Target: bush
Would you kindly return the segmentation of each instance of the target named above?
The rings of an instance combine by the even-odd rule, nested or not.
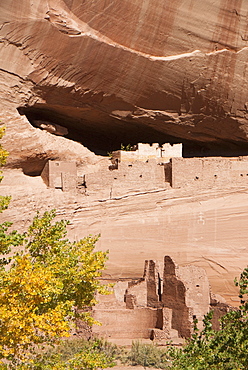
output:
[[[156,345],[152,344],[145,344],[138,342],[140,341],[136,341],[132,343],[131,351],[127,352],[124,358],[122,355],[122,362],[129,364],[133,366],[140,365],[144,367],[153,367],[161,369],[169,369],[169,362],[167,352],[165,349],[159,349]]]
[[[89,341],[82,339],[72,339],[70,340],[62,340],[60,344],[46,350],[40,352],[33,363],[29,362],[15,367],[16,370],[78,370],[76,369],[85,370],[93,370],[99,368],[103,369],[109,367],[115,366],[114,357],[118,350],[117,347],[106,341],[99,339],[89,340]]]

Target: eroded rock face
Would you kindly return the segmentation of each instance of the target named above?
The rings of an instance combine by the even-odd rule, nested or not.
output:
[[[58,209],[58,216],[71,220],[70,237],[79,238],[90,233],[102,233],[98,248],[110,249],[109,274],[115,278],[121,276],[141,276],[143,267],[140,261],[146,258],[161,258],[166,252],[177,260],[179,264],[195,263],[206,268],[214,291],[225,294],[230,303],[237,298],[232,279],[247,265],[247,202],[246,189],[234,190],[190,191],[182,189],[176,193],[164,190],[112,199],[95,194],[93,198],[62,192],[58,189],[48,189],[41,179],[35,175],[40,174],[47,160],[75,161],[77,165],[84,166],[83,174],[99,170],[105,159],[95,155],[88,148],[99,154],[120,148],[120,143],[133,144],[140,142],[184,142],[184,155],[206,154],[247,154],[247,122],[248,100],[246,91],[247,83],[247,20],[248,2],[244,0],[205,0],[201,1],[177,0],[170,2],[162,0],[103,1],[61,0],[0,0],[0,77],[1,121],[8,127],[3,145],[10,153],[7,165],[15,170],[7,170],[1,188],[1,194],[12,194],[12,203],[2,218],[13,221],[18,229],[25,229],[37,209],[43,211],[53,208]],[[34,127],[36,120],[63,127],[69,132],[63,138]],[[22,169],[27,176],[15,168]]]
[[[199,2],[177,0],[169,3],[162,0],[142,1],[95,1],[63,0],[33,1],[25,0],[15,1],[1,0],[0,18],[1,56],[0,61],[1,97],[6,105],[14,108],[22,107],[22,114],[26,114],[29,120],[43,120],[66,127],[69,136],[79,141],[97,152],[117,149],[121,142],[134,143],[141,141],[183,141],[188,155],[192,149],[192,143],[196,145],[194,150],[200,151],[204,149],[207,154],[222,152],[247,152],[247,100],[246,87],[248,78],[246,66],[248,51],[247,15],[248,3],[244,0],[206,0]]]
[[[40,176],[29,176],[17,169],[4,169],[4,178],[0,187],[1,195],[11,195],[12,199],[8,209],[0,215],[0,222],[12,221],[17,230],[26,231],[38,209],[42,213],[50,209],[57,209],[58,219],[67,219],[71,221],[68,227],[68,236],[73,240],[78,240],[89,234],[95,235],[101,233],[101,237],[97,245],[97,249],[110,251],[108,264],[104,276],[116,280],[120,278],[138,278],[142,276],[144,259],[151,259],[162,260],[165,253],[169,254],[182,266],[189,263],[205,269],[214,293],[222,294],[230,305],[238,305],[239,301],[237,289],[233,282],[247,265],[247,210],[248,206],[247,187],[222,188],[204,189],[200,188],[164,189],[156,189],[138,192],[128,192],[128,188],[122,187],[122,196],[117,196],[110,198],[110,194],[102,195],[101,187],[102,183],[99,177],[99,191],[92,195],[86,195],[90,189],[86,188],[86,192],[63,191],[59,188],[48,188]],[[90,168],[96,170],[96,178],[101,161]],[[152,279],[149,283],[154,286]]]

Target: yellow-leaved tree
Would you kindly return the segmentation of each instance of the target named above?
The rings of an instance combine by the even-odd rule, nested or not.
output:
[[[0,196],[0,213],[5,209],[7,208],[10,201],[10,197],[6,196]],[[9,153],[3,148],[1,144],[0,145],[0,167],[4,165],[8,156]],[[5,127],[1,126],[3,127],[0,127],[0,138],[1,140],[5,132]],[[0,170],[0,182],[1,182],[3,177],[1,174],[2,173]]]
[[[70,329],[73,322],[80,317],[90,323],[94,322],[93,318],[85,311],[96,303],[95,296],[97,292],[101,294],[108,294],[109,287],[101,284],[100,277],[106,263],[108,252],[94,251],[95,244],[100,236],[90,236],[78,241],[71,241],[66,238],[68,221],[62,220],[55,222],[56,212],[53,210],[40,215],[38,211],[26,233],[21,233],[8,229],[13,225],[7,221],[0,225],[0,357],[3,361],[3,368],[9,368],[24,369],[35,357],[35,353],[39,352],[40,346],[55,342],[60,338],[69,336]],[[81,356],[85,368],[94,369],[98,366],[107,367],[109,363],[104,356],[81,353],[77,355],[79,365]],[[4,164],[8,153],[0,145],[0,164]],[[1,197],[1,210],[7,207],[10,198]],[[3,130],[0,130],[0,138],[3,134]],[[60,368],[59,364],[52,368]],[[69,365],[62,365],[69,369]]]

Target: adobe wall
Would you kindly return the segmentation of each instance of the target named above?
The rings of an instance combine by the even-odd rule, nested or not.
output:
[[[75,190],[77,185],[77,173],[76,162],[56,161],[49,160],[44,167],[43,172],[42,170],[41,176],[43,180],[49,187],[54,188],[61,189],[64,191]]]
[[[156,309],[150,308],[140,308],[136,309],[98,309],[94,310],[94,318],[105,325],[99,326],[93,325],[93,333],[105,338],[110,337],[119,338],[138,339],[142,338],[149,339],[151,334],[151,329],[156,327],[156,325],[158,318],[158,313]]]
[[[193,186],[199,188],[206,188],[218,186],[248,186],[248,157],[229,158],[217,157],[210,157],[208,158],[172,158],[171,161],[172,166],[171,185],[174,188],[179,188]]]
[[[181,143],[179,144],[174,144],[166,143],[162,145],[162,150],[161,157],[165,159],[166,158],[168,162],[170,159],[171,158],[182,157],[182,150],[183,148]]]
[[[85,175],[86,193],[90,195],[95,194],[107,198],[111,198],[131,192],[149,191],[158,188],[164,188],[170,185],[165,180],[165,173],[164,166],[157,164],[155,160],[153,159],[144,162],[135,161],[133,162],[122,162],[118,163],[118,169],[110,170],[108,168],[104,168],[98,172]]]
[[[165,256],[164,261],[163,291],[162,298],[162,302],[164,306],[172,309],[172,328],[177,330],[179,334],[184,337],[189,337],[192,331],[193,321],[194,318],[198,319],[200,324],[205,314],[209,311],[210,303],[210,289],[208,279],[205,270],[199,267],[190,265],[181,267],[178,267],[169,256]]]
[[[190,337],[192,329],[193,316],[186,304],[186,289],[183,283],[177,276],[176,270],[178,269],[172,260],[172,259],[167,256],[164,259],[164,266],[163,285],[162,302],[163,306],[172,309],[172,318],[171,327],[178,331],[179,335],[183,337]]]
[[[88,195],[97,195],[103,198],[112,198],[120,196],[130,193],[151,191],[156,189],[182,188],[187,187],[206,188],[234,186],[248,186],[248,157],[242,157],[226,158],[220,157],[198,158],[187,158],[175,157],[171,158],[169,162],[156,160],[159,158],[147,159],[148,154],[158,150],[155,143],[151,146],[147,144],[138,144],[140,152],[144,154],[145,161],[139,160],[115,162],[108,166],[106,165],[98,171],[93,173],[89,173],[82,177],[77,175],[77,168],[75,162],[56,161],[48,161],[43,170],[41,176],[47,186],[67,191],[76,189]],[[164,144],[162,149],[169,155],[180,155],[180,144],[174,144],[175,149],[169,144]],[[125,155],[137,155],[138,151],[130,152],[120,151]]]
[[[93,333],[98,335],[101,337],[108,337],[129,339],[150,338],[151,333],[151,329],[157,327],[157,324],[160,318],[160,313],[154,308],[147,307],[147,291],[144,278],[134,282],[125,280],[116,282],[113,288],[113,294],[104,296],[100,295],[96,297],[99,302],[93,309],[93,315],[95,319],[102,323],[100,327],[96,325],[93,326]],[[126,298],[126,292],[129,291],[130,287],[134,287],[133,293],[133,297],[138,304],[138,308],[136,305],[130,305],[125,302]],[[103,280],[103,283],[110,283],[108,281]]]
[[[161,299],[162,291],[162,269],[159,264],[159,263],[152,260],[146,260],[145,262],[144,273],[144,280],[146,281],[147,297],[147,306],[150,307],[161,307],[160,303]]]
[[[204,317],[209,310],[210,304],[210,287],[209,283],[208,278],[204,269],[196,266],[190,265],[185,266],[180,266],[178,269],[177,277],[182,281],[186,289],[185,302],[186,306],[190,307],[191,313],[199,322],[199,328],[202,329],[201,324]]]
[[[161,295],[161,286],[160,269],[158,263],[152,260],[145,260],[144,274],[143,278],[137,281],[129,283],[127,289],[125,293],[125,298],[126,308],[131,309],[138,307],[151,307],[155,308],[157,307],[161,307],[160,301]]]
[[[142,307],[166,308],[172,310],[170,328],[176,330],[181,337],[189,337],[192,332],[194,318],[198,319],[201,324],[205,314],[209,311],[210,303],[210,288],[208,279],[205,270],[199,267],[189,265],[180,267],[176,265],[174,261],[169,256],[165,256],[164,261],[164,265],[163,276],[158,265],[155,261],[150,260],[145,262],[144,278],[130,284],[129,285],[125,295],[126,307],[132,309]],[[169,331],[167,326],[167,328],[162,325],[161,329]]]
[[[182,341],[178,340],[179,339],[177,330],[173,329],[172,328],[171,323],[172,325],[173,310],[165,307],[161,308],[163,309],[158,309],[159,317],[157,323],[157,327],[152,330],[151,333],[151,339],[157,341],[161,342],[162,341],[166,341],[168,344],[168,341],[172,341],[173,343],[182,344]]]
[[[140,281],[139,281],[134,284],[129,284],[128,287],[127,291],[125,294],[125,298],[126,308],[129,309],[133,309],[136,307],[147,307],[147,295],[148,297],[147,290],[147,283],[144,279],[140,279]]]

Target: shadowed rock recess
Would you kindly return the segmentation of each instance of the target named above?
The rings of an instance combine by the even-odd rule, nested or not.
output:
[[[246,158],[236,158],[248,155],[248,65],[248,0],[173,0],[84,0],[0,0],[0,120],[7,128],[2,144],[10,152],[0,194],[12,194],[12,202],[3,217],[13,221],[19,230],[25,229],[36,209],[42,211],[56,207],[59,217],[70,219],[69,237],[79,239],[85,235],[102,233],[97,248],[110,251],[107,273],[113,278],[142,276],[143,260],[159,259],[168,254],[181,265],[192,263],[205,268],[214,291],[224,295],[228,303],[237,303],[233,280],[247,263],[247,182]],[[122,144],[126,146],[140,143],[183,144],[183,158],[173,158],[172,166],[148,162],[129,164],[121,161],[116,172],[116,163],[110,164],[108,152],[120,150]],[[57,177],[52,189],[39,176],[57,164],[74,171]],[[228,158],[205,161],[198,157],[220,156]],[[67,191],[72,176],[74,191]]]

